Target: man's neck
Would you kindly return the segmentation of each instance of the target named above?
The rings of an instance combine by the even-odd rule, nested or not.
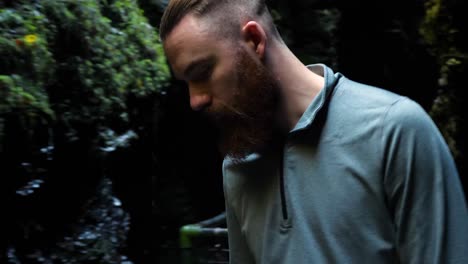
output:
[[[279,84],[279,105],[277,118],[282,131],[286,133],[293,129],[311,102],[324,86],[324,78],[321,76],[311,71],[284,45],[278,45],[270,48],[270,53],[275,55],[269,56],[267,62],[267,66],[271,69]]]

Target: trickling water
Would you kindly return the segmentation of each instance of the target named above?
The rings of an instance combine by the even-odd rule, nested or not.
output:
[[[35,189],[41,188],[40,187],[42,183],[43,185],[44,181],[40,179],[36,179],[27,183],[27,184],[16,191],[16,194],[23,196],[27,196],[33,194]]]
[[[130,145],[131,140],[137,139],[138,137],[136,133],[134,131],[130,130],[123,134],[119,136],[114,131],[110,129],[107,129],[99,134],[104,141],[104,146],[100,148],[103,152],[114,152],[117,148],[124,147],[129,147]]]
[[[18,254],[14,244],[7,249],[7,264],[38,263],[50,264],[57,263],[67,263],[71,264],[88,263],[113,264],[134,264],[125,256],[120,254],[119,250],[124,246],[127,239],[127,234],[130,228],[130,215],[121,208],[122,204],[120,200],[112,194],[112,182],[105,177],[98,188],[98,192],[94,198],[90,199],[84,209],[84,214],[73,226],[74,232],[65,236],[52,248],[43,248],[42,245],[35,245],[36,248],[32,249],[32,253],[24,254]],[[20,195],[29,195],[44,182],[41,180],[33,180],[16,192]]]

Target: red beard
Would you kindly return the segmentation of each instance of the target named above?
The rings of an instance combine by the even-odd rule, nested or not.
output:
[[[207,113],[212,119],[219,130],[219,144],[220,150],[223,154],[227,155],[235,161],[239,161],[248,154],[256,152],[260,152],[272,142],[277,129],[275,119],[275,112],[277,104],[277,85],[273,76],[269,70],[262,64],[258,61],[254,60],[246,51],[241,50],[236,64],[237,70],[237,90],[233,98],[229,105],[224,105],[215,111],[207,111]]]

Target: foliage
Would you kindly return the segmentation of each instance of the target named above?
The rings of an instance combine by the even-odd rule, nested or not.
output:
[[[0,150],[2,150],[5,123],[3,118],[9,113],[16,113],[26,127],[32,126],[37,122],[46,122],[54,118],[54,113],[51,108],[48,98],[46,87],[55,72],[54,61],[52,54],[48,51],[47,33],[46,26],[47,21],[45,17],[31,8],[24,7],[17,10],[13,9],[0,9],[0,56],[2,60],[0,68]]]
[[[462,1],[431,0],[426,3],[426,13],[425,18],[421,26],[420,31],[434,56],[437,57],[440,67],[440,82],[441,86],[445,86],[450,80],[448,79],[451,72],[463,72],[465,66],[468,58],[468,49],[462,39],[466,33],[466,29],[461,24],[462,23],[461,13],[457,12],[456,9],[463,9],[463,5]]]
[[[150,24],[156,27],[159,27],[161,17],[163,12],[165,8],[168,4],[169,0],[138,0],[138,3],[140,7],[144,10],[145,15],[148,19]]]
[[[0,81],[2,88],[2,95],[0,99],[1,116],[13,112],[27,116],[36,115],[36,119],[48,117],[50,121],[55,117],[68,126],[69,131],[73,132],[75,123],[85,122],[97,126],[105,126],[117,122],[124,123],[128,121],[127,98],[148,96],[161,91],[165,84],[169,73],[156,32],[147,22],[141,11],[133,0],[98,1],[94,0],[81,0],[79,1],[41,1],[34,4],[23,1],[12,8],[1,9],[0,18],[0,54],[3,60],[0,69]]]
[[[463,98],[465,87],[461,85],[468,68],[468,50],[466,41],[463,37],[467,34],[465,25],[466,21],[466,15],[460,10],[466,10],[467,4],[463,1],[437,0],[430,0],[425,4],[426,10],[425,18],[420,28],[420,32],[428,46],[432,54],[436,57],[439,68],[439,94],[435,101],[431,110],[431,114],[434,119],[441,128],[442,132],[447,140],[451,149],[457,160],[459,165],[464,164],[464,154],[467,148],[464,137],[466,136],[466,126],[468,119],[464,105],[460,99]]]
[[[0,193],[6,197],[14,210],[7,218],[13,227],[4,238],[6,244],[0,244],[0,251],[8,248],[8,255],[16,255],[19,261],[32,252],[36,251],[42,254],[32,258],[37,260],[55,256],[64,263],[114,263],[119,256],[116,249],[122,245],[128,230],[128,215],[120,209],[109,205],[111,195],[103,196],[95,192],[100,188],[96,185],[105,174],[104,164],[100,164],[102,157],[132,146],[128,141],[148,137],[147,132],[143,127],[153,114],[147,110],[160,110],[152,106],[164,93],[169,80],[169,71],[156,30],[148,22],[136,0],[20,0],[0,2],[0,133],[0,165],[2,169],[2,178]],[[70,222],[60,222],[64,214],[90,209],[90,215],[84,215],[82,221],[67,220],[75,223],[75,228],[69,228]],[[33,242],[46,236],[50,239],[57,238],[58,247],[53,253],[40,247],[51,246]],[[49,202],[56,202],[56,195],[60,195],[67,210],[57,215]],[[67,231],[62,242],[51,229]],[[88,231],[98,235],[92,239],[80,239]],[[83,205],[94,200],[92,207]],[[79,257],[78,252],[89,252]],[[65,226],[59,228],[49,223]],[[44,210],[53,214],[47,216]]]

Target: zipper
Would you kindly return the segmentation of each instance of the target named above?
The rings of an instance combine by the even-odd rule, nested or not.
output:
[[[280,171],[279,175],[280,179],[280,190],[281,204],[283,220],[285,220],[285,221],[289,218],[288,216],[288,212],[287,208],[285,192],[284,179],[284,153],[282,150],[280,160]]]
[[[284,147],[282,147],[280,153],[279,178],[280,198],[281,202],[282,220],[280,225],[280,229],[282,233],[284,233],[288,231],[292,226],[290,216],[288,210],[286,195],[286,189],[284,173]]]

